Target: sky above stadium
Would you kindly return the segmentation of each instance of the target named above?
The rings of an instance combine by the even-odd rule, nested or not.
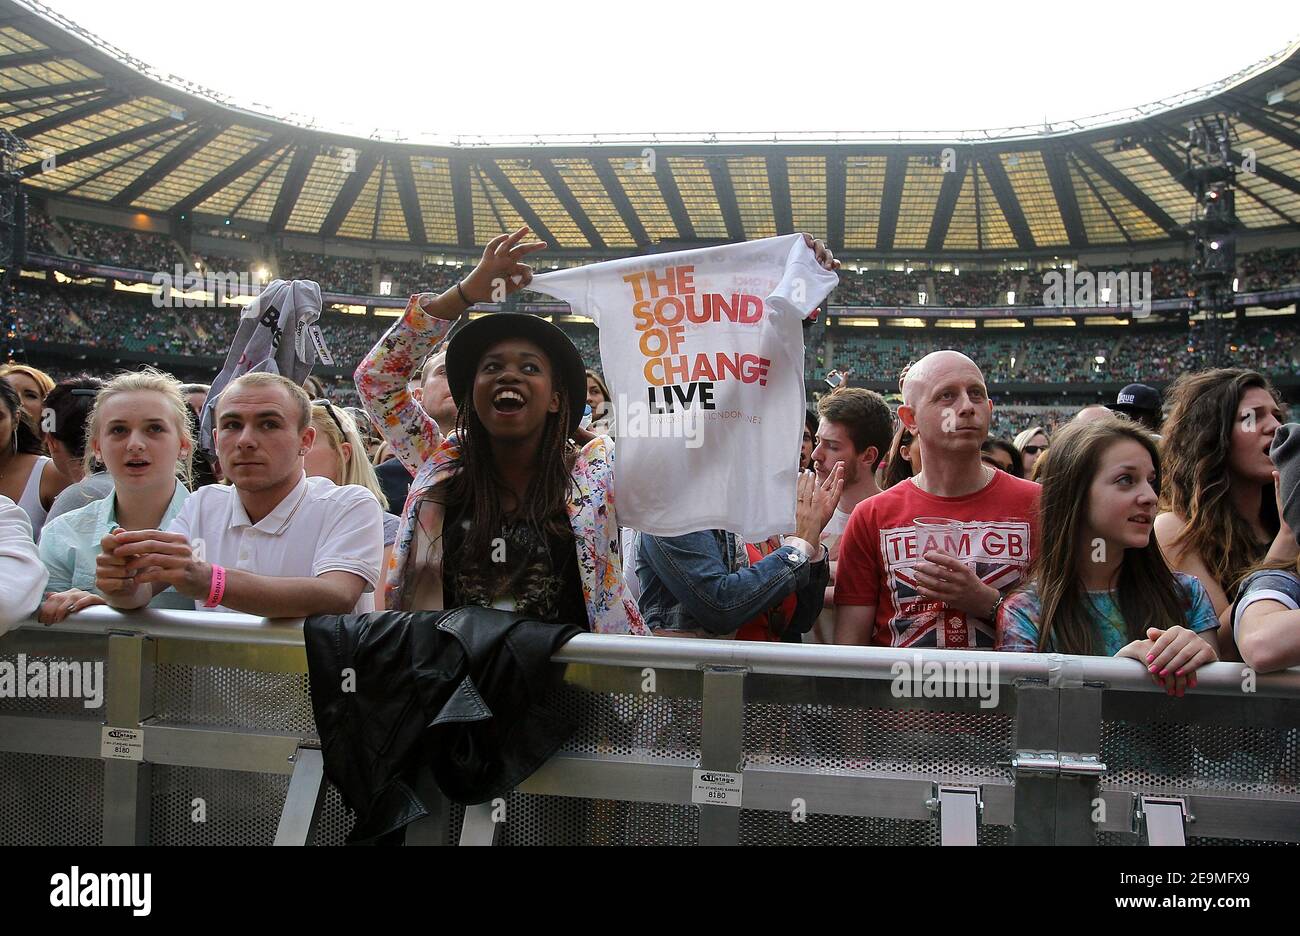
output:
[[[588,134],[693,132],[926,131],[995,128],[1073,119],[1141,105],[1226,77],[1284,48],[1300,34],[1300,4],[1292,0],[1256,0],[1235,6],[1209,2],[961,3],[938,2],[813,4],[751,0],[661,0],[624,2],[575,0],[411,3],[407,0],[354,2],[142,0],[47,0],[56,11],[149,65],[293,120],[364,137],[420,141],[424,135]]]

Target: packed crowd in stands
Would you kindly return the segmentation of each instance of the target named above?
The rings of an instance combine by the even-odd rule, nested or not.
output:
[[[357,295],[375,295],[378,291],[373,278],[373,261],[359,258],[327,257],[321,255],[286,251],[280,254],[278,278],[287,279],[303,279],[316,281],[324,291],[334,291]]]
[[[840,284],[828,300],[829,305],[897,307],[932,306],[962,308],[1041,305],[1048,273],[1070,274],[1065,266],[1034,269],[979,270],[967,268],[956,271],[933,269],[840,271]],[[327,292],[361,296],[380,295],[380,282],[388,280],[393,297],[446,289],[460,278],[468,267],[387,258],[367,259],[286,250],[280,253],[275,277],[315,280]],[[171,268],[180,259],[170,238],[161,234],[132,231],[65,217],[60,222],[71,243],[73,255],[146,272]],[[1300,248],[1267,248],[1238,256],[1239,291],[1253,291],[1300,284]],[[1154,299],[1176,299],[1190,296],[1194,287],[1185,257],[1124,264],[1107,264],[1091,271],[1086,264],[1075,268],[1076,275],[1082,272],[1150,272]],[[51,254],[61,254],[52,241],[52,221],[38,209],[29,213],[29,250]],[[247,259],[195,253],[192,258],[215,270],[245,270],[251,265]],[[525,290],[525,301],[553,301]]]
[[[883,333],[875,329],[843,329],[836,334],[833,361],[837,369],[852,368],[856,374],[895,374],[922,354],[945,347],[958,348],[979,362],[991,383],[1037,383],[1049,384],[1115,382],[1129,379],[1163,382],[1208,364],[1207,351],[1196,327],[1191,330],[1131,326],[1106,329],[1048,329],[1018,330],[1014,337],[989,332],[921,329]],[[1296,355],[1300,329],[1289,319],[1234,322],[1226,334],[1229,361],[1248,364],[1265,373],[1285,376],[1300,373]]]
[[[60,223],[69,240],[73,254],[78,257],[120,267],[148,272],[157,271],[170,271],[183,259],[169,235],[116,228],[71,218],[63,218]]]
[[[909,362],[930,351],[957,347],[979,363],[991,383],[1067,384],[1112,383],[1134,380],[1164,382],[1209,363],[1199,326],[1187,331],[1167,326],[1079,329],[1018,329],[1013,336],[995,330],[837,329],[829,352],[826,326],[820,321],[805,330],[805,378],[819,382],[830,369],[851,370],[859,377],[899,374]],[[237,325],[237,308],[155,308],[149,296],[87,287],[58,287],[25,280],[16,292],[18,338],[27,343],[77,344],[85,347],[174,355],[224,357]],[[1227,360],[1276,376],[1300,375],[1300,326],[1290,317],[1236,320],[1226,332]],[[391,317],[346,315],[326,310],[322,317],[323,336],[340,367],[352,367],[394,321]],[[598,334],[594,325],[564,322],[561,326],[588,361],[599,358]]]

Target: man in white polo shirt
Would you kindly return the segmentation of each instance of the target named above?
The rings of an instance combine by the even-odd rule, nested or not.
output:
[[[279,375],[252,372],[232,382],[218,400],[214,433],[219,460],[231,485],[208,485],[193,493],[167,531],[120,531],[104,536],[95,584],[112,607],[137,608],[169,586],[194,599],[196,609],[238,611],[268,617],[302,617],[322,613],[341,614],[374,610],[373,590],[379,579],[383,548],[382,512],[374,495],[360,485],[335,485],[327,479],[305,477],[302,456],[311,447],[315,432],[310,423],[310,401],[301,388]]]

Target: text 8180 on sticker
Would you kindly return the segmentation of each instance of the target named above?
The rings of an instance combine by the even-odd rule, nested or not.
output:
[[[101,747],[101,758],[143,761],[143,729],[120,728],[106,726],[102,728]]]
[[[697,804],[726,806],[739,808],[742,804],[743,774],[738,772],[730,772],[695,769],[693,773],[692,802]]]

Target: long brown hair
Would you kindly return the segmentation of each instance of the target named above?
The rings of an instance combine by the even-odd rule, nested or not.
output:
[[[1116,443],[1131,440],[1143,445],[1155,466],[1157,490],[1160,483],[1160,458],[1154,439],[1136,423],[1113,416],[1088,423],[1070,423],[1057,434],[1043,458],[1039,529],[1052,533],[1041,537],[1041,545],[1026,581],[1035,584],[1040,600],[1039,649],[1079,655],[1094,654],[1092,606],[1079,574],[1088,546],[1081,542],[1088,516],[1090,490],[1105,452]],[[1116,603],[1122,613],[1130,640],[1142,639],[1148,626],[1167,628],[1184,622],[1187,603],[1153,536],[1144,547],[1124,549],[1116,585]]]
[[[500,536],[506,517],[501,497],[504,488],[487,433],[472,402],[472,386],[462,397],[464,404],[458,407],[456,426],[459,448],[458,458],[450,464],[448,476],[423,495],[446,511],[449,504],[462,505],[470,522],[460,549],[460,566],[507,576],[506,564],[492,562],[493,540]],[[566,506],[573,483],[572,470],[577,452],[567,435],[572,404],[555,368],[551,363],[552,390],[561,398],[558,412],[548,413],[543,429],[536,470],[515,518],[528,524],[538,535],[573,535],[567,520]],[[401,610],[409,610],[408,603],[417,590],[405,581],[401,590]],[[412,553],[403,578],[412,572],[415,557]]]
[[[1238,514],[1230,497],[1231,479],[1229,464],[1233,432],[1242,398],[1249,389],[1262,388],[1276,399],[1276,393],[1267,379],[1259,373],[1241,368],[1222,368],[1181,376],[1167,393],[1172,406],[1161,443],[1165,472],[1161,495],[1161,508],[1172,511],[1186,521],[1184,529],[1170,545],[1175,552],[1196,552],[1225,593],[1266,554],[1268,543],[1257,540],[1247,519]],[[1278,523],[1274,498],[1262,491],[1260,519],[1271,536],[1277,533]]]
[[[913,473],[910,461],[902,455],[901,450],[902,446],[912,446],[917,444],[915,437],[900,421],[891,443],[888,458],[880,486],[883,490],[911,477]]]

